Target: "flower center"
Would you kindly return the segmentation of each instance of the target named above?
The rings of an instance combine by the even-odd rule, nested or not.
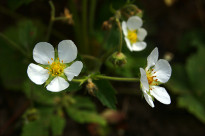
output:
[[[152,71],[155,69],[151,69],[147,71],[146,70],[146,74],[148,81],[149,85],[158,85],[158,79],[155,79],[153,78],[157,76],[153,76]],[[156,72],[155,71],[155,73],[156,73]]]
[[[129,29],[128,32],[127,38],[130,40],[131,44],[138,42],[137,41],[137,35],[136,30],[130,31]]]
[[[64,71],[65,66],[66,68],[65,63],[64,65],[62,60],[62,64],[59,60],[59,57],[55,62],[54,60],[50,66],[49,73],[50,74],[52,74],[52,76],[60,76]],[[53,58],[50,59],[53,60]],[[49,64],[51,63],[49,62],[48,62]]]

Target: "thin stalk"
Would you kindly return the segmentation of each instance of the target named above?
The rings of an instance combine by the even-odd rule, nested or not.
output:
[[[122,37],[123,39],[122,32],[121,24],[119,20],[120,19],[116,19],[116,22],[119,29],[120,35],[120,40],[118,48],[118,52],[121,53],[122,49]]]
[[[53,25],[53,23],[55,19],[55,9],[54,5],[52,1],[49,1],[49,4],[51,8],[51,16],[48,27],[47,34],[45,39],[47,40],[45,41],[49,41],[49,40],[51,33]]]
[[[91,0],[90,10],[89,21],[89,28],[92,33],[93,31],[94,20],[96,5],[96,0]]]
[[[19,45],[14,42],[2,33],[0,33],[0,38],[1,38],[9,44],[7,45],[9,45],[14,48],[21,52],[23,55],[27,56],[27,52]]]
[[[75,82],[80,83],[84,81],[86,79],[72,79],[72,82]]]
[[[126,81],[130,82],[128,81],[134,82],[138,82],[139,80],[139,78],[127,78],[115,77],[105,76],[101,75],[97,75],[96,78],[100,79],[104,79],[118,81]]]
[[[69,9],[71,9],[71,12],[73,15],[74,24],[75,28],[74,26],[75,36],[77,44],[80,48],[79,47],[80,52],[83,52],[84,49],[80,47],[82,47],[81,45],[83,44],[82,35],[82,27],[80,23],[81,21],[79,17],[79,15],[77,9],[78,9],[76,5],[73,0],[70,0],[68,1],[69,5]]]

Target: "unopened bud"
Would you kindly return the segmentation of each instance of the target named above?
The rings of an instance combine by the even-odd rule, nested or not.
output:
[[[142,15],[142,10],[140,10],[137,6],[132,4],[129,4],[127,5],[120,10],[121,12],[121,14],[125,20],[126,20],[132,16],[137,16],[142,17],[143,13]]]
[[[91,79],[88,79],[88,84],[87,82],[86,88],[88,91],[88,93],[94,96],[95,96],[95,91],[99,91],[98,90],[97,86],[93,83]]]
[[[64,15],[63,15],[66,19],[68,22],[68,24],[74,24],[74,22],[72,18],[72,14],[70,12],[66,7],[64,10]]]
[[[112,23],[111,23],[108,21],[104,21],[102,25],[102,29],[108,31],[106,30],[110,30],[112,27]]]
[[[126,64],[127,63],[126,56],[121,52],[117,52],[113,53],[110,59],[113,64],[121,67],[122,66]]]

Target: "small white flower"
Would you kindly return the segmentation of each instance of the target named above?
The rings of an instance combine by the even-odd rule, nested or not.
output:
[[[58,45],[58,53],[55,53],[54,47],[50,44],[46,42],[40,42],[35,45],[33,52],[33,59],[38,63],[41,65],[37,65],[32,63],[28,66],[27,73],[29,78],[35,83],[39,85],[43,84],[45,81],[47,86],[47,90],[54,92],[58,92],[65,89],[70,85],[67,81],[71,81],[72,80],[74,76],[78,76],[82,69],[83,65],[81,61],[76,61],[70,65],[70,64],[77,56],[77,49],[74,43],[70,40],[62,40]]]
[[[125,40],[128,48],[129,48],[130,51],[140,51],[146,48],[146,43],[144,42],[143,41],[147,34],[147,31],[143,28],[141,28],[143,22],[142,22],[141,18],[140,18],[137,16],[133,16],[129,18],[127,22],[123,21],[122,24],[122,29],[125,36]]]
[[[156,47],[147,58],[147,66],[144,71],[144,69],[140,68],[141,78],[140,80],[142,89],[145,99],[151,107],[154,107],[153,99],[155,98],[159,101],[164,104],[170,104],[171,102],[171,101],[170,97],[165,88],[158,86],[159,85],[168,81],[171,75],[171,67],[167,60],[161,59],[158,60],[158,48]]]

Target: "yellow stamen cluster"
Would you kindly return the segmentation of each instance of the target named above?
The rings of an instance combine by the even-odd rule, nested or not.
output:
[[[60,76],[64,71],[65,66],[66,68],[65,63],[64,65],[62,60],[62,64],[59,60],[59,58],[57,58],[56,62],[55,60],[54,62],[52,57],[51,59],[53,62],[52,63],[51,65],[49,61],[48,63],[50,66],[50,68],[46,67],[47,70],[48,68],[49,72],[47,72],[53,76]]]
[[[146,71],[146,75],[148,80],[149,85],[158,85],[158,79],[153,79],[157,76],[153,76],[153,75],[152,71],[155,69],[151,69],[151,70]],[[154,73],[156,73],[155,71]]]
[[[137,34],[136,30],[132,31],[128,30],[128,33],[127,38],[130,40],[131,44],[136,43],[138,38],[137,35]]]

